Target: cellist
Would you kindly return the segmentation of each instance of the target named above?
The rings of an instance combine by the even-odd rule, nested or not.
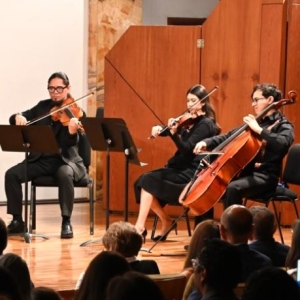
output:
[[[294,128],[290,121],[283,116],[278,110],[270,109],[258,124],[254,115],[250,114],[244,117],[243,120],[262,142],[262,146],[259,152],[255,157],[245,168],[240,174],[229,183],[223,196],[224,207],[226,208],[234,204],[242,204],[243,197],[252,198],[275,190],[277,186],[281,172],[283,158],[284,158],[294,140]],[[282,93],[275,84],[266,83],[255,85],[251,94],[251,103],[256,115],[258,115],[267,107],[273,103],[282,99]],[[197,143],[194,149],[194,154],[199,154],[205,150],[212,150],[232,135],[239,128],[236,128],[224,134],[205,139]]]

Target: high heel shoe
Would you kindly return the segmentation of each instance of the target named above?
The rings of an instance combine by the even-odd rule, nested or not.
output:
[[[147,229],[145,229],[139,234],[141,235],[143,239],[143,243],[145,243],[147,234]]]
[[[169,232],[167,234],[161,235],[156,236],[151,239],[156,242],[159,241],[164,241],[166,240],[168,236],[171,231],[170,229]],[[172,221],[172,226],[173,226],[172,230],[174,229],[177,236],[177,222],[174,227],[174,225],[175,221]]]

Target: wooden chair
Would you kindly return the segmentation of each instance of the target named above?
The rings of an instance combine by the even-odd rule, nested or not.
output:
[[[185,289],[183,295],[182,300],[187,300],[189,296],[193,290],[194,286],[194,274],[192,274],[189,279],[185,287]],[[235,289],[234,290],[235,293],[240,299],[242,295],[245,287],[245,283],[239,283]]]
[[[29,227],[31,233],[36,227],[36,187],[58,187],[57,182],[53,176],[42,176],[32,180],[31,186],[30,209],[30,222]],[[93,235],[94,233],[94,184],[93,179],[88,174],[79,181],[74,183],[74,188],[88,188],[89,195],[90,215],[90,234]],[[87,137],[84,133],[80,138],[78,148],[79,154],[83,160],[84,164],[88,171],[91,161],[91,148]]]
[[[244,205],[246,206],[248,200],[263,203],[268,207],[270,203],[272,203],[276,220],[282,243],[284,245],[283,233],[282,235],[280,220],[280,213],[278,213],[276,207],[275,202],[288,202],[292,204],[297,218],[299,218],[298,208],[297,210],[296,202],[299,198],[296,192],[288,188],[288,184],[300,185],[300,144],[295,144],[291,146],[287,155],[286,165],[285,166],[282,179],[283,179],[283,184],[278,186],[274,192],[263,195],[262,196],[244,200]]]
[[[75,296],[76,290],[72,289],[73,290],[64,290],[58,291],[58,292],[63,299],[66,300],[73,300]]]
[[[163,293],[166,299],[167,300],[182,300],[183,294],[186,285],[187,277],[181,274],[165,274],[163,275],[149,275],[149,276],[159,287]]]
[[[185,211],[185,212],[182,218],[186,220],[187,229],[188,233],[188,236],[191,236],[191,230],[190,221],[188,213],[188,211]],[[155,215],[153,223],[152,231],[151,235],[151,239],[153,239],[155,236],[155,234],[157,226],[158,221],[158,217],[159,216]],[[170,204],[167,205],[176,206],[182,206],[182,205],[178,203],[178,205]],[[187,209],[185,207],[184,210],[186,210]],[[176,233],[177,235],[177,232]]]

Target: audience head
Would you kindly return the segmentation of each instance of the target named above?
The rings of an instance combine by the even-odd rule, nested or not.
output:
[[[14,300],[21,300],[25,299],[21,297],[21,294],[17,285],[14,278],[13,277],[7,269],[1,266],[0,267],[0,295],[3,299]]]
[[[82,300],[103,299],[105,295],[106,289],[109,282],[113,277],[123,274],[130,270],[130,265],[122,255],[116,252],[110,251],[103,251],[94,258],[90,263],[85,273],[79,289],[76,293],[74,300]]]
[[[184,265],[184,268],[188,268],[193,266],[192,265],[191,260],[196,257],[196,255],[200,252],[204,245],[207,240],[210,240],[216,238],[220,238],[219,224],[213,220],[205,220],[198,224],[193,233],[189,246],[188,251]]]
[[[200,293],[204,295],[210,290],[220,291],[233,290],[239,282],[242,275],[242,263],[239,257],[238,249],[233,245],[219,239],[213,239],[206,242],[204,247],[198,255],[194,262],[194,271],[195,277],[194,282],[197,289]]]
[[[254,206],[250,208],[250,213],[252,214],[254,227],[253,236],[254,240],[268,240],[273,238],[273,234],[275,233],[276,229],[276,225],[274,221],[275,220],[273,212],[268,209],[267,207],[263,206]]]
[[[162,292],[155,282],[147,276],[143,274],[136,272],[132,271],[128,272],[122,276],[118,276],[111,280],[107,289],[107,293],[106,300],[132,300],[136,299],[151,300],[155,299],[156,300],[166,300]]]
[[[251,274],[246,283],[242,299],[245,300],[264,300],[268,299],[277,300],[287,299],[292,300],[299,300],[300,298],[299,288],[295,280],[283,270],[279,268],[273,267],[269,267],[258,270]]]
[[[13,253],[9,253],[2,255],[0,258],[0,266],[6,268],[9,272],[15,281],[19,289],[20,293],[24,299],[30,299],[31,297],[31,291],[32,285],[30,277],[30,273],[27,264],[20,256]]]
[[[134,225],[127,222],[119,221],[121,222],[116,222],[110,225],[103,237],[102,241],[105,248],[110,251],[115,251],[121,254],[125,257],[137,256],[142,246],[142,241],[143,243],[142,237],[137,231]]]
[[[62,300],[62,298],[59,294],[59,293],[54,290],[54,289],[46,287],[37,287],[32,290],[32,300]]]
[[[232,205],[223,212],[221,216],[221,223],[220,230],[222,239],[234,244],[247,243],[249,238],[251,238],[253,233],[253,219],[251,214],[249,210],[245,207],[241,205]]]
[[[2,255],[4,250],[6,249],[7,245],[8,237],[7,228],[5,223],[2,219],[1,217],[0,220],[0,255]]]
[[[291,268],[296,268],[297,266],[297,260],[300,259],[300,221],[299,219],[295,221],[292,227],[293,232],[292,235],[291,247],[288,253],[286,260],[286,267]]]

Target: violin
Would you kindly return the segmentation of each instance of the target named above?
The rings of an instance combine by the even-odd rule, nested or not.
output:
[[[200,99],[197,101],[190,107],[183,112],[179,117],[175,118],[172,125],[170,126],[173,126],[178,123],[179,123],[178,129],[183,128],[187,129],[193,125],[198,121],[198,118],[194,116],[190,113],[190,109],[197,104],[203,101],[218,89],[218,86],[215,86],[206,96],[201,99]],[[164,127],[160,132],[158,135],[164,132],[165,131],[169,128],[171,128],[168,126],[164,126]],[[152,135],[147,139],[154,139],[157,135]],[[198,116],[202,115],[197,112],[199,111],[196,111],[197,116]]]
[[[63,100],[63,102],[58,105],[53,107],[50,111],[51,119],[56,122],[56,121],[60,121],[61,122],[63,126],[68,126],[71,118],[75,118],[80,119],[84,114],[81,108],[80,108],[72,97],[68,97],[67,99]],[[85,132],[81,123],[78,124],[80,131]]]

